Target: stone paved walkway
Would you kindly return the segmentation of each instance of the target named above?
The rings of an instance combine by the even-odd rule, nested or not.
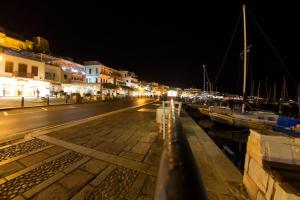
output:
[[[0,147],[0,199],[98,199],[153,199],[157,171],[159,164],[162,145],[162,141],[161,137],[158,133],[158,126],[155,121],[155,111],[157,105],[151,104],[146,106],[129,110],[109,116],[62,129],[32,138],[29,137],[18,142]]]

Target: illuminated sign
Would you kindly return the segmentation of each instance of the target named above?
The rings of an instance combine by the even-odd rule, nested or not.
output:
[[[169,90],[167,93],[167,96],[170,97],[177,97],[178,94],[177,91],[173,90]]]

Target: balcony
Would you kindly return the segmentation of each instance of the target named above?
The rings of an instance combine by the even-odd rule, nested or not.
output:
[[[13,74],[13,76],[18,77],[28,78],[32,78],[35,76],[33,74],[25,72],[14,71]]]
[[[101,70],[100,72],[100,76],[101,75],[111,76],[112,74],[112,73],[105,70]]]

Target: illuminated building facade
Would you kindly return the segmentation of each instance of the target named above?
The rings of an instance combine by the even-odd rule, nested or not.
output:
[[[136,89],[138,88],[138,80],[136,75],[135,74],[135,73],[127,71],[128,70],[119,70],[120,73],[122,77],[122,81],[124,82],[126,86],[131,88]]]
[[[28,97],[38,97],[55,96],[59,93],[73,94],[75,93],[83,96],[87,94],[91,95],[114,96],[142,96],[159,95],[167,90],[160,88],[158,83],[140,84],[135,73],[125,70],[118,70],[107,66],[97,61],[90,61],[84,62],[84,66],[75,62],[71,59],[52,56],[45,54],[50,52],[48,41],[40,36],[33,39],[34,42],[26,40],[24,41],[7,36],[5,33],[0,32],[0,96],[8,96],[15,97],[19,96]]]
[[[46,81],[45,80],[45,63],[30,59],[10,55],[2,53],[0,53],[0,96],[34,96],[36,95],[45,96],[50,94],[50,87],[51,83]]]

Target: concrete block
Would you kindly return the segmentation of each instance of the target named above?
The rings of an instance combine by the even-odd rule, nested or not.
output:
[[[268,181],[267,190],[265,194],[265,198],[268,200],[272,200],[274,191],[275,190],[274,186],[275,188],[275,181],[272,175],[270,175]]]
[[[300,165],[300,145],[294,145],[292,146],[291,147],[292,151],[292,155],[294,162],[295,163],[293,164]],[[294,144],[293,142],[292,144]]]
[[[265,193],[267,188],[268,178],[269,180],[269,175],[255,160],[250,158],[249,163],[248,175],[262,192]]]
[[[249,163],[250,156],[248,152],[247,152],[245,156],[244,169],[244,173],[248,173]]]
[[[249,177],[247,173],[245,173],[243,177],[243,183],[248,193],[249,197],[253,200],[255,200],[257,196],[258,190],[258,188],[251,178]]]
[[[282,188],[282,184],[276,183],[275,184],[275,192],[273,200],[300,200],[300,196],[294,195],[296,194],[291,193],[288,191],[283,187]]]
[[[258,132],[251,129],[247,144],[247,152],[260,163],[264,160],[276,162],[280,162],[290,164],[296,164],[300,165],[300,142],[299,138],[291,138],[274,133],[272,134],[268,132]]]
[[[259,190],[256,198],[256,200],[266,200],[264,193],[263,193],[260,191]]]

